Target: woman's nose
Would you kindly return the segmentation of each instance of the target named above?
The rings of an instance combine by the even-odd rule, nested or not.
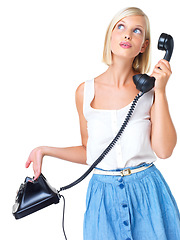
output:
[[[130,40],[132,38],[130,36],[126,34],[125,36],[125,40],[126,39]]]

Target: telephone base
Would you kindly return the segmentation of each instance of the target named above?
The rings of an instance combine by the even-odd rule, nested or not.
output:
[[[50,185],[47,181],[45,177],[41,174],[39,178],[35,181],[34,180],[27,177],[23,185],[22,183],[16,197],[15,204],[13,205],[12,214],[14,215],[15,219],[19,219],[31,214],[48,206],[52,204],[56,204],[59,203],[60,197],[58,191],[52,187]]]

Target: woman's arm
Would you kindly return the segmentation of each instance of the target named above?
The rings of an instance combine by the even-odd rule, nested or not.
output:
[[[35,176],[35,180],[38,178],[41,173],[41,171],[43,159],[44,156],[49,156],[72,162],[84,164],[86,163],[86,148],[83,146],[70,147],[62,148],[53,147],[41,146],[43,147],[38,147],[33,150],[30,154],[25,166],[28,168],[32,162],[33,164],[33,168]]]
[[[166,94],[165,90],[167,82],[171,74],[171,69],[169,64],[170,63],[165,60],[161,60],[155,67],[152,74],[156,79],[155,84],[155,97],[153,105],[151,111],[151,119],[152,125],[151,136],[151,140],[152,148],[156,154],[159,158],[166,158],[170,157],[176,144],[177,138],[176,132],[170,115]]]
[[[83,83],[77,88],[76,93],[76,105],[79,116],[80,124],[81,137],[82,141],[82,145],[80,146],[69,147],[63,148],[50,147],[44,146],[36,148],[32,151],[26,163],[26,168],[28,168],[29,167],[32,162],[33,164],[33,168],[35,176],[35,180],[38,178],[41,172],[43,157],[45,156],[49,156],[54,157],[75,163],[86,164],[86,148],[88,136],[87,129],[87,122],[83,114],[83,101],[84,89],[84,85]]]

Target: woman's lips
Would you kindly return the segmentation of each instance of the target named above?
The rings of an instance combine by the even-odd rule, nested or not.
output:
[[[128,42],[123,41],[123,42],[120,43],[120,46],[123,48],[127,48],[125,49],[130,48],[133,46]]]

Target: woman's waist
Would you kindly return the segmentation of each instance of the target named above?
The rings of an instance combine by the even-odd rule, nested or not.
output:
[[[123,168],[112,170],[105,170],[98,168],[96,168],[94,173],[92,179],[101,182],[110,183],[119,185],[119,183],[124,182],[134,182],[140,180],[150,174],[155,171],[158,171],[155,165],[152,163],[148,164],[144,163],[137,166],[135,167]],[[105,174],[108,172],[108,173],[112,172],[112,174],[112,175]],[[99,174],[101,170],[102,174]],[[113,174],[113,173],[120,173],[118,174]],[[123,172],[126,174],[121,174]],[[95,171],[99,171],[99,173],[97,172]]]
[[[124,156],[123,155],[116,152],[114,152],[111,150],[97,166],[97,168],[104,170],[116,171],[121,170],[128,168],[135,168],[143,164],[149,164],[156,161],[157,159],[153,152],[151,153],[144,154],[138,155]],[[87,160],[86,162],[88,165],[92,165],[100,155],[101,154],[95,155],[87,152]]]

